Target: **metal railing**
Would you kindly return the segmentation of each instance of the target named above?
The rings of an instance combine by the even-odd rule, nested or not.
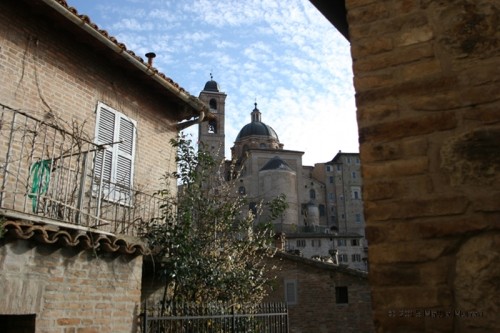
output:
[[[0,105],[0,208],[5,215],[20,213],[34,220],[44,218],[118,234],[136,235],[142,221],[146,221],[160,216],[161,205],[165,203],[163,199],[104,180],[104,161],[100,163],[101,170],[94,170],[96,155],[103,152],[103,147],[96,145],[88,139],[84,138],[82,127],[74,123],[67,126],[72,130],[67,130],[52,121],[43,121],[23,112]]]
[[[288,225],[286,224],[276,223],[274,226],[274,230],[278,232],[283,232],[287,234],[305,233],[314,234],[328,234],[332,233],[329,227],[321,225],[321,226],[318,225],[306,226]]]
[[[282,303],[271,303],[251,305],[230,304],[232,305],[218,303],[202,305],[194,304],[175,304],[167,308],[161,316],[161,302],[153,306],[144,303],[144,310],[141,317],[142,325],[142,333],[189,333],[187,332],[197,333],[287,333],[289,329],[288,320],[288,313],[286,304]]]

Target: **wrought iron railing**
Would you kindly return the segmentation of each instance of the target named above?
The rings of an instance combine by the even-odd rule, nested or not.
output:
[[[43,121],[23,112],[0,105],[0,208],[3,215],[21,215],[28,218],[63,222],[117,234],[136,235],[142,221],[146,221],[159,216],[164,199],[107,181],[103,177],[106,173],[101,170],[94,170],[96,156],[104,149],[85,138],[81,124],[66,124],[66,129],[55,120]],[[106,164],[102,161],[101,168]]]
[[[175,333],[179,332],[216,333],[287,333],[289,328],[288,323],[288,313],[286,304],[282,303],[272,303],[248,305],[234,304],[175,304],[165,309],[160,303],[153,306],[145,303],[141,319],[142,323],[142,333]]]

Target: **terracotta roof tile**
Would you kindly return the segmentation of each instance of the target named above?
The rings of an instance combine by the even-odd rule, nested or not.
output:
[[[2,226],[5,233],[4,237],[28,240],[32,239],[43,244],[54,244],[63,247],[77,247],[81,249],[90,249],[101,250],[105,252],[126,254],[129,255],[145,255],[150,253],[148,249],[139,241],[135,241],[117,236],[109,235],[96,232],[78,230],[70,227],[66,228],[52,225],[34,224],[30,222],[18,220],[7,220]]]
[[[144,64],[147,64],[142,58],[138,56],[132,51],[127,49],[126,45],[118,41],[115,37],[110,35],[106,30],[99,28],[96,24],[92,22],[89,16],[83,14],[79,14],[76,8],[69,6],[65,0],[56,0],[57,2],[83,21],[89,25],[110,41],[115,44],[126,52],[132,56],[137,60]],[[181,87],[175,82],[164,74],[160,72],[155,68],[151,66],[151,70],[176,87],[179,91],[185,93],[189,93],[185,89]]]

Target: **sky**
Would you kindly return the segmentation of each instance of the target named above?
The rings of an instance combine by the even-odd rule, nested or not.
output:
[[[197,97],[212,73],[214,80],[218,82],[221,90],[227,94],[225,110],[226,116],[226,158],[230,158],[230,150],[241,128],[251,121],[250,115],[256,101],[262,116],[262,121],[274,129],[285,149],[303,151],[303,165],[310,165],[330,161],[340,149],[344,152],[359,152],[358,137],[349,43],[308,0],[125,0],[67,0],[68,5],[76,8],[80,14],[87,14],[92,21],[115,37],[137,55],[146,60],[145,53],[155,52],[154,66],[177,83],[191,94]],[[193,126],[186,132],[193,135],[193,142],[197,139],[197,127]]]

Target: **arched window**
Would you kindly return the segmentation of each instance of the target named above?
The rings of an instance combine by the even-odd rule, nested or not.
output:
[[[241,196],[242,195],[246,194],[246,190],[244,186],[240,186],[238,190],[238,192]]]
[[[314,189],[311,189],[309,192],[310,195],[310,199],[315,199],[316,197],[316,193]]]
[[[212,109],[217,110],[217,103],[215,99],[211,99],[209,102],[209,106],[211,110]]]
[[[217,121],[215,120],[210,120],[208,123],[208,133],[215,134],[217,133]]]
[[[255,202],[250,202],[249,206],[249,210],[251,211],[253,215],[256,215],[257,213],[257,203]]]

